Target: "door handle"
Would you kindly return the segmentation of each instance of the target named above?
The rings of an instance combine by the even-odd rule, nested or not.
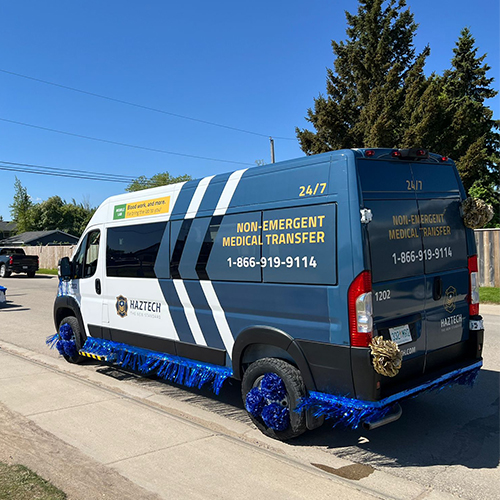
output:
[[[95,290],[98,295],[102,294],[101,293],[101,283],[99,278],[96,278],[95,281]]]
[[[433,287],[433,299],[436,301],[442,298],[442,281],[441,277],[436,277],[434,278]]]

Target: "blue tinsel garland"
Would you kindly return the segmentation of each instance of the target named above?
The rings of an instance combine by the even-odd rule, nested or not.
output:
[[[262,379],[259,386],[252,388],[248,393],[245,400],[245,407],[250,414],[257,418],[261,418],[266,426],[276,431],[284,431],[290,426],[290,419],[289,408],[280,404],[286,396],[286,388],[282,379],[276,373],[266,373]]]
[[[160,378],[171,381],[190,387],[200,388],[209,382],[213,391],[218,395],[225,380],[232,375],[232,370],[229,368],[196,361],[173,355],[161,353],[107,340],[95,338],[88,338],[82,348],[84,352],[104,357],[108,361],[121,367],[133,370],[145,375],[154,373]]]
[[[340,424],[355,429],[363,422],[374,422],[386,416],[394,408],[395,404],[405,399],[414,397],[422,393],[442,389],[456,384],[472,386],[482,365],[482,360],[468,367],[451,372],[432,381],[375,402],[364,401],[350,398],[312,391],[309,393],[309,397],[303,399],[294,411],[299,412],[303,410],[311,409],[316,417],[324,415],[326,419],[334,419],[334,427]]]
[[[103,339],[88,338],[81,351],[103,357],[109,362],[145,374],[155,373],[158,377],[190,387],[200,388],[210,382],[214,392],[218,395],[225,380],[232,376],[232,369],[195,361],[173,355],[165,354]],[[303,398],[294,411],[298,412],[311,409],[316,417],[324,415],[327,419],[335,419],[334,426],[339,425],[351,426],[354,430],[363,422],[377,421],[390,413],[396,403],[429,391],[439,390],[456,384],[472,386],[482,365],[481,360],[473,365],[454,371],[418,387],[401,392],[377,402],[372,402],[313,391],[309,392],[309,397]],[[257,418],[262,418],[265,425],[274,430],[281,431],[287,429],[290,423],[289,408],[280,404],[286,396],[286,388],[281,378],[273,373],[267,373],[258,386],[248,392],[245,402],[246,410]],[[72,357],[78,354],[71,325],[65,323],[57,333],[47,338],[46,342],[51,348],[56,347],[60,354]]]
[[[46,339],[46,344],[50,346],[50,348],[56,347],[56,348],[61,355],[65,355],[71,357],[78,355],[74,334],[71,327],[67,322],[60,327],[59,332],[51,336]]]

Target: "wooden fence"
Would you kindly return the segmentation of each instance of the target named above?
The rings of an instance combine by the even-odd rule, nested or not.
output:
[[[478,253],[478,260],[479,282],[480,286],[489,287],[500,287],[500,229],[480,229],[475,231],[475,236]]]
[[[75,247],[74,245],[60,245],[56,246],[27,246],[23,247],[26,254],[31,255],[38,255],[39,259],[39,267],[45,269],[57,269],[59,260],[64,256],[71,257],[72,254]]]
[[[475,231],[475,236],[478,253],[479,281],[480,286],[491,287],[500,287],[500,229],[481,229]],[[65,256],[71,257],[75,246],[38,246],[36,247],[24,247],[26,253],[32,255],[38,255],[40,260],[40,268],[56,269],[60,259]]]

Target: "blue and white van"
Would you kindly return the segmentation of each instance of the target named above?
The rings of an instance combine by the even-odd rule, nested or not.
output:
[[[477,371],[482,361],[483,328],[478,308],[477,261],[473,232],[464,226],[460,206],[466,195],[452,160],[423,150],[359,149],[337,151],[107,198],[97,210],[84,233],[71,260],[63,259],[60,266],[61,282],[53,313],[58,334],[53,340],[69,362],[78,362],[88,355],[191,385],[213,384],[216,393],[227,376],[241,381],[244,401],[253,421],[262,431],[278,439],[287,439],[323,423],[321,408],[300,406],[311,395],[337,406],[356,401],[368,408],[392,408],[379,414],[366,412],[364,422],[370,428],[395,420],[400,414],[399,401],[408,395]],[[373,366],[370,342],[377,336],[394,341],[403,356],[401,368],[393,378],[379,374]]]

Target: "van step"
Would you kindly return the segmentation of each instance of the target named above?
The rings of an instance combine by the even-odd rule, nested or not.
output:
[[[80,350],[79,353],[79,355],[91,358],[97,360],[102,361],[106,361],[108,360],[108,356],[104,355],[104,356],[94,354],[86,352],[82,350]]]

